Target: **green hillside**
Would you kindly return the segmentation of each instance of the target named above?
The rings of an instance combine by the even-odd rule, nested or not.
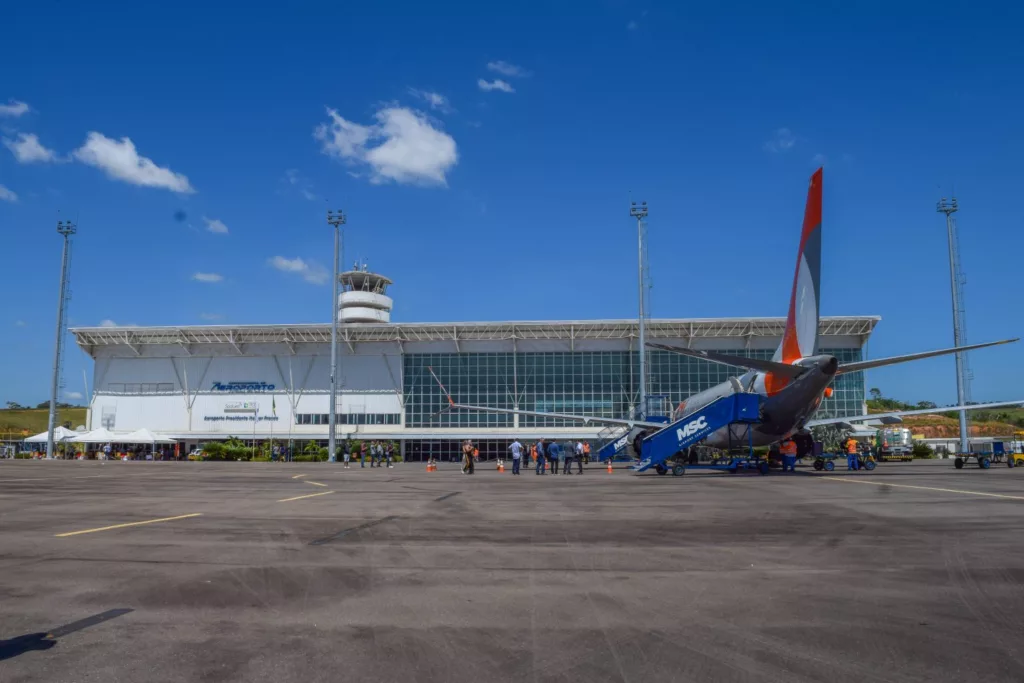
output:
[[[46,431],[48,422],[48,410],[42,409],[0,409],[0,439],[16,439]],[[86,416],[86,408],[80,407],[62,408],[58,410],[58,426],[69,422],[72,429],[85,424]]]

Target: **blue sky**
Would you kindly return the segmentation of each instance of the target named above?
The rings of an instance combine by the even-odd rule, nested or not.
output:
[[[662,318],[785,314],[808,175],[825,163],[823,315],[876,314],[883,316],[869,347],[872,358],[946,346],[952,342],[944,225],[934,202],[953,187],[959,199],[970,342],[1015,336],[1024,328],[1018,263],[1024,248],[1017,197],[1023,180],[1021,10],[966,2],[955,6],[867,3],[741,3],[725,7],[664,2],[522,2],[498,10],[489,3],[259,3],[243,10],[211,3],[77,5],[44,1],[18,4],[0,51],[0,249],[6,293],[0,310],[0,401],[39,402],[47,398],[59,264],[58,217],[77,219],[70,324],[235,324],[327,321],[331,233],[323,218],[328,207],[347,211],[346,260],[361,257],[394,279],[395,321],[624,318],[635,315],[635,237],[627,212],[629,196],[649,202],[653,314]],[[953,360],[944,358],[877,370],[868,383],[904,400],[954,400]],[[1024,347],[1017,345],[972,353],[975,400],[1013,399],[1024,393]],[[87,358],[72,345],[64,368],[67,391],[80,391]]]

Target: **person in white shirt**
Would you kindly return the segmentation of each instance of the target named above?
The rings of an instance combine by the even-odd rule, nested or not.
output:
[[[512,475],[519,475],[522,456],[522,445],[516,438],[510,446],[509,449],[512,453]]]
[[[583,473],[583,467],[584,447],[582,442],[577,441],[575,445],[575,456],[577,467],[577,474],[580,475]]]

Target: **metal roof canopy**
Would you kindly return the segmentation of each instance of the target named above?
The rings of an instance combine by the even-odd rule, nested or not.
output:
[[[497,341],[508,340],[560,340],[631,339],[639,336],[636,320],[599,320],[595,321],[549,321],[437,323],[347,324],[339,330],[339,340],[350,345],[372,342]],[[331,324],[320,324],[280,325],[116,327],[77,327],[70,330],[81,348],[91,354],[94,347],[124,345],[138,355],[140,345],[179,345],[186,349],[195,344],[228,344],[240,351],[242,344],[285,344],[291,348],[298,343],[330,343]],[[782,337],[786,318],[655,319],[647,323],[647,336],[651,339]],[[880,320],[880,316],[837,316],[820,318],[819,336],[859,336],[866,339]]]

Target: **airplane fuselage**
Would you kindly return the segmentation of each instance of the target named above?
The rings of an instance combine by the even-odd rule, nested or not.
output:
[[[687,413],[697,410],[719,398],[744,391],[756,392],[764,397],[761,422],[753,425],[733,425],[717,430],[704,441],[706,445],[721,448],[751,444],[755,447],[769,445],[784,439],[799,431],[817,409],[829,384],[835,376],[838,366],[837,358],[829,355],[820,355],[800,359],[793,364],[808,368],[802,375],[789,381],[780,389],[769,391],[766,386],[772,384],[763,372],[748,372],[689,397],[683,405],[683,410]]]

